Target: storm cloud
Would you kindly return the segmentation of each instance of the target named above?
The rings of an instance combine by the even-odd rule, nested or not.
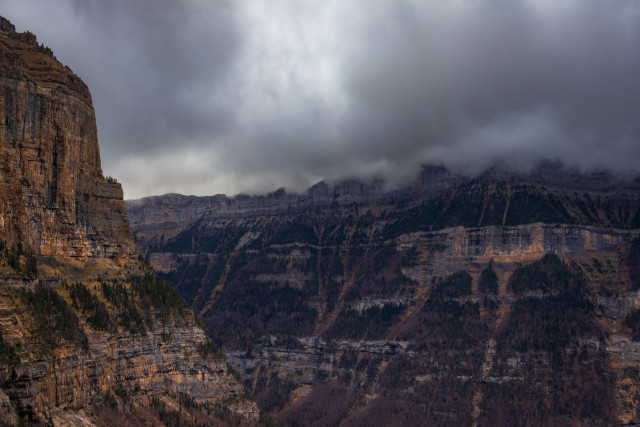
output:
[[[541,158],[558,159],[582,169],[603,168],[637,172],[640,149],[640,5],[636,0],[603,1],[599,0],[495,0],[417,1],[365,0],[292,1],[112,0],[0,0],[0,14],[12,21],[19,31],[31,30],[90,86],[95,104],[104,172],[121,180],[127,198],[170,192],[203,194],[271,191],[282,186],[298,191],[321,179],[384,176],[393,184],[412,175],[423,163],[443,163],[459,170],[476,171],[499,160],[525,169]]]

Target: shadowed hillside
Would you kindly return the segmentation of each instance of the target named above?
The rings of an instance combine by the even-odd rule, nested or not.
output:
[[[543,164],[529,174],[492,169],[474,178],[460,176],[439,167],[427,167],[411,185],[386,193],[380,185],[350,181],[329,185],[321,182],[302,195],[291,195],[282,190],[263,196],[193,198],[171,195],[126,202],[130,217],[145,254],[155,268],[201,314],[262,407],[288,425],[336,424],[347,425],[510,425],[519,424],[556,425],[640,421],[636,408],[640,346],[634,339],[639,296],[635,270],[638,241],[640,187],[638,180],[627,180],[604,173],[582,175],[555,164]]]

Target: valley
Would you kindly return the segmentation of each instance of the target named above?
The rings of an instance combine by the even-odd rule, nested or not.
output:
[[[636,422],[639,344],[633,340],[634,321],[640,302],[634,264],[640,242],[638,229],[640,189],[639,180],[623,180],[607,174],[583,175],[548,162],[529,174],[492,169],[476,177],[463,177],[440,167],[425,167],[414,181],[400,190],[385,191],[380,184],[350,181],[312,186],[306,194],[288,194],[283,189],[265,196],[190,198],[174,195],[127,201],[128,214],[145,255],[156,271],[173,285],[201,316],[263,408],[287,425],[331,424],[350,425],[386,424],[489,425]]]

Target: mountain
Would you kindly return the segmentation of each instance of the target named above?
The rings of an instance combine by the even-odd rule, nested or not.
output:
[[[140,261],[124,205],[121,186],[114,179],[102,175],[94,111],[88,87],[30,33],[17,33],[10,22],[0,17],[0,418],[2,424],[106,425],[177,424],[249,424],[258,421],[258,409],[217,346],[208,337],[184,299]]]
[[[583,173],[546,161],[527,173],[496,166],[476,176],[465,176],[435,165],[423,168],[414,181],[397,190],[385,191],[383,183],[349,180],[332,184],[320,182],[303,194],[290,194],[281,189],[268,195],[195,197],[175,195],[159,196],[126,202],[129,218],[145,257],[202,317],[264,409],[289,425],[603,425],[640,422],[640,341],[640,179],[603,172]]]

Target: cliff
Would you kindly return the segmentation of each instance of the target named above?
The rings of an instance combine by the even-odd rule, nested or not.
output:
[[[582,174],[548,162],[527,174],[496,167],[474,177],[457,175],[441,167],[426,167],[414,181],[397,190],[384,191],[379,183],[318,183],[303,194],[287,194],[283,189],[267,195],[201,198],[157,197],[127,203],[133,228],[143,239],[148,260],[206,321],[262,407],[287,424],[394,425],[591,425],[640,422],[637,409],[640,360],[640,295],[640,181],[604,173]],[[174,229],[168,215],[181,220]]]
[[[382,182],[368,183],[351,180],[331,184],[320,182],[310,187],[305,194],[289,194],[283,189],[264,195],[253,196],[239,195],[232,197],[221,195],[206,197],[185,196],[173,194],[126,201],[126,207],[136,235],[145,249],[160,246],[190,227],[207,222],[211,224],[225,220],[240,221],[250,218],[276,220],[282,222],[296,221],[296,217],[308,212],[316,216],[319,211],[342,219],[351,216],[365,216],[379,218],[388,216],[391,220],[378,223],[386,239],[417,231],[430,231],[454,227],[510,226],[535,223],[585,225],[623,229],[640,228],[640,178],[617,177],[606,172],[582,174],[558,164],[543,163],[527,174],[502,168],[492,168],[474,177],[456,174],[443,167],[426,166],[412,183],[395,190],[383,191]]]
[[[253,424],[258,420],[258,409],[218,347],[205,334],[203,328],[179,294],[154,275],[139,259],[118,182],[102,175],[94,112],[88,87],[68,68],[59,63],[48,48],[38,44],[33,33],[17,33],[11,23],[0,17],[0,411],[3,426],[23,423],[64,425]]]
[[[170,238],[174,237],[199,218],[219,204],[220,196],[206,197],[185,196],[177,194],[170,194],[159,197],[150,197],[138,200],[127,201],[129,220],[133,223],[147,223],[146,229],[139,232],[136,237],[143,248],[153,245],[163,244]]]
[[[124,262],[136,254],[122,198],[122,187],[113,180],[102,176],[95,117],[89,90],[79,77],[57,61],[48,49],[38,45],[36,37],[29,33],[16,33],[12,25],[3,19],[0,29],[0,174],[0,231],[5,241],[20,242],[41,255],[62,255],[77,258],[98,257],[118,259]]]

